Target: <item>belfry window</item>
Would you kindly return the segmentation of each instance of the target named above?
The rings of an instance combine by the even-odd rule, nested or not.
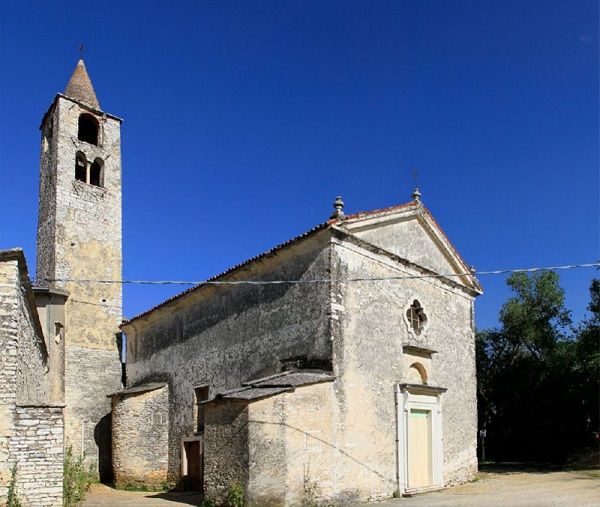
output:
[[[99,125],[96,119],[92,115],[84,113],[79,116],[78,129],[78,139],[98,147],[98,137]]]
[[[86,182],[87,178],[87,163],[85,155],[81,152],[78,152],[76,156],[75,175],[75,179],[81,181]]]
[[[90,170],[90,175],[89,184],[97,186],[103,186],[103,168],[104,164],[102,159],[98,157],[94,161],[91,165]]]
[[[414,300],[408,309],[406,314],[409,324],[412,329],[417,335],[421,333],[427,321],[427,318],[418,300]]]
[[[104,186],[104,162],[99,156],[91,163],[87,161],[85,154],[79,151],[76,155],[75,172],[75,179],[91,185],[100,187]]]

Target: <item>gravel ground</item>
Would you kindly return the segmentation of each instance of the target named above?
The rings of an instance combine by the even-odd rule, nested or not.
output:
[[[480,479],[472,483],[456,486],[439,491],[398,499],[393,499],[367,504],[361,504],[362,507],[415,507],[419,506],[438,507],[454,506],[467,507],[493,507],[497,506],[518,507],[596,507],[600,506],[600,477],[597,470],[595,474],[582,472],[540,472],[506,471],[480,474]],[[118,491],[103,485],[94,485],[83,503],[83,507],[159,507],[201,506],[201,496],[188,493],[150,493]]]
[[[593,477],[584,473],[566,472],[551,472],[543,473],[511,472],[509,473],[498,473],[482,474],[478,481],[408,498],[394,499],[373,503],[371,507],[418,507],[425,506],[493,507],[497,506],[516,507],[566,507],[570,506],[585,507],[600,506],[600,476]]]

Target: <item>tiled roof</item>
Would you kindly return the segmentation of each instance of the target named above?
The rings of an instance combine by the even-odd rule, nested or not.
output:
[[[143,384],[135,387],[125,388],[107,396],[110,397],[117,395],[135,394],[140,393],[147,392],[165,387],[168,384],[164,382],[150,382],[152,383]]]
[[[433,221],[457,257],[466,267],[466,264],[446,236],[433,217],[425,207],[412,201],[398,205],[367,212],[360,212],[350,215],[346,215],[344,220],[333,218],[296,237],[285,242],[263,253],[248,259],[230,268],[225,271],[206,280],[206,282],[217,281],[234,272],[256,261],[272,256],[284,248],[298,242],[303,239],[331,226],[349,221],[385,214],[405,208],[413,206],[420,206],[424,211]],[[123,326],[138,319],[147,315],[153,311],[204,287],[206,283],[201,283],[178,294],[143,312],[126,321]],[[481,290],[478,283],[475,281],[479,290]]]
[[[359,219],[363,218],[391,212],[396,211],[400,209],[416,205],[414,201],[411,201],[406,203],[386,208],[371,211],[367,212],[360,212],[353,214],[345,216],[345,220],[350,220]],[[339,219],[332,219],[328,222],[333,223],[340,221]]]
[[[291,371],[281,373],[268,377],[247,382],[243,384],[243,387],[217,394],[211,401],[222,399],[233,399],[251,401],[256,400],[286,392],[293,392],[296,388],[324,382],[331,382],[335,380],[335,376],[323,371]]]
[[[313,234],[326,228],[330,225],[331,221],[320,224],[306,232],[275,247],[263,253],[248,259],[230,268],[225,271],[206,280],[206,282],[217,281],[234,272],[258,260],[270,257],[282,249],[295,243]],[[126,321],[123,326],[146,315],[159,308],[173,301],[181,298],[190,293],[198,290],[205,286],[205,283],[201,283],[176,295],[168,299],[138,315]]]

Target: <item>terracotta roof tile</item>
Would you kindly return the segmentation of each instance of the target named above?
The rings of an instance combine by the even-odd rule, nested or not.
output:
[[[206,280],[206,282],[217,281],[226,276],[258,260],[266,258],[276,253],[284,248],[297,242],[315,233],[328,227],[331,222],[325,222],[304,233],[277,246],[263,253],[250,258],[230,268],[225,271]],[[196,291],[205,286],[205,281],[172,297],[136,316],[128,320],[121,325],[123,326],[146,315],[159,308],[192,292]]]

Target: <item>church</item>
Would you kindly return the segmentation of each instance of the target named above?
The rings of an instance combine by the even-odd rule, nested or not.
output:
[[[477,426],[475,361],[474,302],[483,289],[424,204],[416,187],[409,201],[386,209],[347,214],[341,198],[335,200],[333,214],[307,232],[239,264],[123,323],[121,284],[92,283],[88,280],[122,280],[120,118],[102,111],[82,59],[63,93],[58,93],[42,120],[39,218],[36,268],[38,301],[55,301],[43,309],[51,326],[44,332],[34,298],[29,298],[30,320],[38,325],[38,360],[53,378],[52,400],[64,403],[56,409],[64,423],[64,442],[97,466],[101,480],[122,486],[171,487],[202,492],[208,497],[221,500],[232,487],[242,488],[248,506],[294,506],[310,500],[333,502],[368,501],[432,490],[471,479],[477,470],[476,448]],[[14,457],[0,455],[0,468],[7,469]],[[122,334],[126,336],[126,365],[121,364]]]

